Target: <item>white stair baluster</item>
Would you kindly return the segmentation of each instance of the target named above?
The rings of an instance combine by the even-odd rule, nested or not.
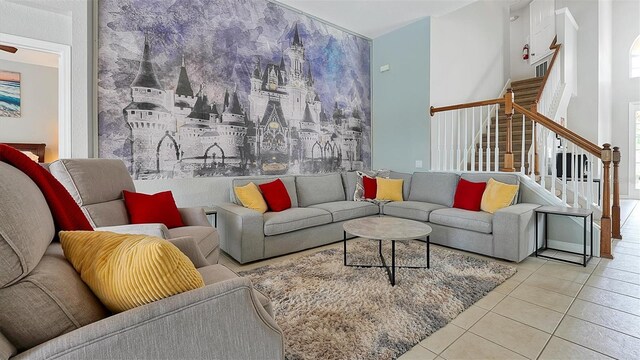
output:
[[[455,139],[454,118],[455,111],[454,109],[451,113],[450,125],[451,127],[450,151],[450,153],[449,166],[448,171],[453,171],[455,167],[454,161],[455,153],[454,143]]]
[[[461,143],[460,132],[461,134],[460,114],[461,110],[457,110],[459,111],[456,111],[456,117],[457,139],[457,143],[456,164],[456,170],[460,172],[461,166]]]
[[[578,191],[578,181],[579,177],[578,170],[579,166],[578,165],[578,152],[577,145],[573,143],[572,160],[572,167],[573,195],[573,207],[577,208],[579,204]]]
[[[525,145],[526,141],[525,124],[525,116],[523,113],[522,118],[522,122],[521,149],[521,157],[520,161],[521,161],[520,171],[524,176],[525,172]]]
[[[468,171],[468,139],[469,135],[468,130],[468,109],[465,109],[464,124],[464,156],[463,167],[464,171]]]
[[[546,190],[546,178],[548,173],[546,159],[547,161],[547,132],[546,128],[542,127],[540,129],[540,137],[542,142],[541,153],[541,167],[540,171],[541,175],[540,185]]]
[[[567,189],[567,165],[566,156],[567,152],[568,142],[566,139],[562,138],[562,200],[564,205],[566,206],[567,204],[567,195],[566,197]]]
[[[495,139],[494,160],[494,171],[499,171],[499,152],[500,154],[499,145],[499,117],[500,105],[496,103],[495,108],[495,130],[494,128],[495,135]],[[486,167],[488,168],[486,169],[490,171],[490,167]]]
[[[483,153],[484,155],[483,146],[483,110],[482,112],[483,107],[479,107],[479,113],[480,111],[479,118],[479,144],[478,167],[478,171],[483,171]]]
[[[443,135],[442,133],[443,144],[441,148],[442,152],[442,165],[440,169],[441,170],[446,170],[447,168],[447,160],[448,156],[447,151],[447,112],[443,112]]]
[[[487,115],[486,119],[487,127],[487,131],[486,136],[487,140],[486,157],[486,171],[490,171],[491,159],[491,145],[490,147],[491,139],[491,133],[490,129],[491,125],[491,106],[487,104]]]
[[[471,171],[474,172],[476,168],[476,147],[475,126],[475,107],[470,110],[472,111],[471,128]]]
[[[557,197],[556,193],[557,171],[557,149],[555,143],[556,143],[554,133],[552,133],[552,145],[553,143],[551,154],[552,158],[551,159],[552,166],[551,167],[551,171],[552,175],[551,180],[551,193],[555,196]]]
[[[536,122],[532,120],[531,122],[532,134],[531,157],[529,165],[530,175],[531,181],[532,179],[535,183],[535,162],[536,160],[535,155],[537,147],[537,143],[539,139],[536,133]]]
[[[592,154],[588,154],[587,171],[587,183],[586,196],[587,200],[586,203],[586,207],[587,209],[591,209],[593,202],[593,175],[592,171],[593,163],[593,156]]]
[[[581,170],[579,176],[580,174],[580,192],[582,195],[582,197],[586,199],[586,155],[585,151],[581,147],[580,152],[580,166]]]
[[[442,151],[440,145],[441,139],[440,141],[441,135],[441,127],[442,115],[441,113],[437,113],[435,118],[436,120],[436,142],[437,146],[436,153],[436,168],[437,170],[441,170],[441,165]]]

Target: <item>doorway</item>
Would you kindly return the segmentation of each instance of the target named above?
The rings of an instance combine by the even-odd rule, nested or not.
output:
[[[34,39],[8,34],[0,33],[0,44],[11,46],[18,48],[18,53],[22,50],[35,54],[39,52],[57,56],[57,115],[57,130],[58,134],[57,141],[57,158],[71,158],[71,152],[72,127],[71,118],[71,48],[67,45]],[[28,107],[34,106],[34,104],[24,103],[25,111]],[[26,127],[24,131],[30,131]]]

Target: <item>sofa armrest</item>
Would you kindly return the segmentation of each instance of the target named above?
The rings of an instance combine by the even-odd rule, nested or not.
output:
[[[264,258],[264,232],[263,213],[234,204],[230,203],[218,204],[218,230],[220,237],[220,243],[221,249],[241,263],[244,263]]]
[[[518,262],[523,260],[535,251],[535,245],[534,232],[535,228],[534,217],[534,210],[542,205],[536,204],[520,203],[496,211],[493,218],[493,232],[494,238],[493,245],[494,256],[500,258]]]
[[[206,216],[203,208],[199,207],[191,207],[189,208],[178,208],[180,214],[184,224],[187,226],[207,226],[211,227],[211,224]]]
[[[238,278],[221,282],[183,293],[115,315],[60,336],[17,355],[15,359],[129,359],[284,359],[284,339],[282,331],[258,301],[248,279]]]
[[[209,261],[205,258],[200,249],[198,245],[192,237],[188,236],[173,238],[167,240],[174,245],[184,254],[189,258],[196,268],[199,268],[211,265]]]
[[[127,234],[139,234],[159,237],[164,239],[168,239],[170,237],[168,228],[164,224],[158,223],[150,223],[148,224],[133,224],[113,226],[98,227],[93,230],[98,231],[108,231],[116,233]]]

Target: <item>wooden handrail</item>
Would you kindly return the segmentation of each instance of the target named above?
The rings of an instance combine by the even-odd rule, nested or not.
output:
[[[571,131],[543,115],[539,113],[530,111],[514,102],[513,105],[517,111],[523,114],[531,120],[551,130],[560,136],[568,140],[587,151],[598,158],[601,158],[602,148],[577,134]]]
[[[448,111],[481,106],[499,104],[505,102],[504,98],[500,98],[496,99],[486,100],[474,102],[462,104],[450,105],[451,106],[436,107],[430,106],[430,112],[431,116],[438,112]]]
[[[557,34],[549,47],[550,50],[554,50],[553,55],[546,72],[544,76],[536,97],[535,102],[539,103],[544,89],[548,80],[548,78],[554,65],[561,48],[561,44],[557,44]]]

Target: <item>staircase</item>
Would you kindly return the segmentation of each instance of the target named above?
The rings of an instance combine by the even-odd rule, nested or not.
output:
[[[522,122],[523,118],[522,113],[516,111],[513,116],[512,125],[513,140],[512,142],[514,158],[514,166],[517,172],[521,169],[522,157],[522,139],[525,138],[525,148],[524,165],[525,173],[529,173],[529,163],[528,152],[531,146],[532,140],[532,124],[530,119],[525,119],[525,129],[523,138]],[[535,77],[533,78],[511,82],[511,87],[515,94],[515,101],[529,110],[534,103],[543,81],[544,77]],[[506,114],[500,110],[498,120],[498,140],[500,152],[499,155],[499,161],[503,160],[506,147],[506,135],[507,131],[506,124]],[[495,116],[491,120],[489,146],[493,152],[495,145]],[[481,141],[476,144],[476,163],[479,159],[479,150],[481,146],[486,152],[487,144],[487,133],[484,132]],[[490,167],[492,170],[495,166],[494,162],[495,158],[491,155],[490,162]],[[498,168],[502,167],[503,163],[499,163]]]

